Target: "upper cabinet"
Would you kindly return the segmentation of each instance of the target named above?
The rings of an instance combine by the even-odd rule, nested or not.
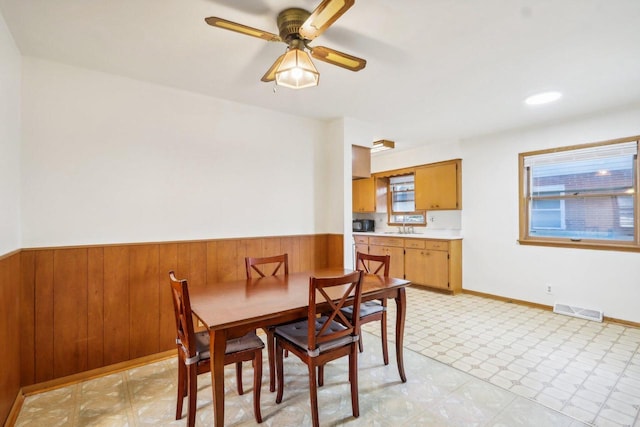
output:
[[[456,210],[462,208],[461,197],[461,163],[460,159],[448,161],[423,166],[415,168],[415,202],[416,210]]]
[[[390,179],[406,175],[413,175],[413,194],[415,211],[452,210],[462,209],[461,190],[461,159],[456,159],[442,162],[374,173],[368,178],[352,180],[352,211],[364,213],[386,212],[391,214],[391,197],[389,191]]]
[[[366,212],[370,213],[375,212],[376,208],[375,200],[376,198],[376,192],[375,179],[373,176],[365,179],[352,180],[352,208],[353,212]]]
[[[352,179],[367,178],[371,177],[371,161],[370,148],[356,145],[352,145]]]

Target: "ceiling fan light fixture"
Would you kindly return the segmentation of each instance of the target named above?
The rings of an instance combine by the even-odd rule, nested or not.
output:
[[[395,145],[396,144],[392,141],[388,140],[378,140],[373,143],[373,146],[371,150],[371,153],[375,153],[392,149],[394,149]]]
[[[288,50],[278,67],[275,73],[275,80],[277,85],[288,87],[294,89],[299,89],[308,87],[317,86],[319,81],[319,73],[315,67],[308,53],[301,49],[294,48]]]

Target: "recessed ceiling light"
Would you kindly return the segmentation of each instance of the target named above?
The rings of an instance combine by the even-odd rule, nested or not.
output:
[[[559,92],[555,91],[546,92],[540,93],[527,97],[524,102],[528,105],[539,105],[553,102],[559,100],[563,95]]]

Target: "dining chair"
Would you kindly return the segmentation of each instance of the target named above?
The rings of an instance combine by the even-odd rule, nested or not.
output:
[[[169,271],[176,324],[177,337],[176,341],[178,352],[178,377],[176,419],[182,419],[182,409],[184,397],[188,395],[188,427],[193,427],[195,423],[197,384],[197,376],[203,373],[210,372],[210,358],[209,335],[208,331],[195,333],[187,280],[178,280],[173,271]],[[235,363],[238,394],[243,395],[242,378],[242,361],[252,361],[254,370],[253,389],[253,398],[254,414],[257,424],[262,422],[260,407],[260,393],[262,381],[262,350],[265,344],[253,331],[241,337],[228,340],[226,346],[224,365]]]
[[[250,280],[255,272],[259,277],[276,276],[282,267],[284,275],[289,275],[288,253],[279,255],[266,257],[245,257],[246,276]],[[263,327],[263,329],[267,337],[268,362],[269,366],[269,388],[271,392],[275,391],[275,367],[274,332],[275,326]],[[268,273],[273,268],[272,273]]]
[[[355,418],[359,416],[357,361],[358,352],[357,347],[360,316],[359,312],[362,294],[362,271],[357,271],[343,276],[322,278],[310,277],[308,315],[305,320],[275,327],[277,383],[278,381],[276,403],[282,403],[284,387],[284,349],[295,355],[308,366],[312,421],[314,427],[319,427],[317,390],[318,384],[316,369],[318,367],[318,375],[322,376],[321,369],[328,362],[345,356],[349,356],[349,377],[351,392],[352,413]],[[353,321],[348,320],[341,309],[348,304],[354,304]]]
[[[389,364],[387,337],[387,298],[376,301],[369,301],[360,305],[360,325],[375,321],[381,321],[381,336],[383,359],[385,365]],[[374,255],[358,252],[356,253],[356,269],[361,270],[368,274],[382,274],[386,277],[389,277],[390,255]],[[353,306],[343,308],[343,312],[349,320],[353,315]],[[363,350],[363,344],[361,339],[358,346],[361,353]]]

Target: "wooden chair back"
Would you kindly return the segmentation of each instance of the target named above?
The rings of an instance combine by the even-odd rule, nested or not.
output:
[[[309,294],[308,325],[308,349],[310,353],[314,353],[320,344],[347,336],[355,336],[359,333],[360,311],[360,306],[362,294],[362,278],[364,273],[359,270],[344,276],[324,278],[310,277]],[[353,305],[353,316],[349,320],[340,309],[349,305]],[[344,329],[328,332],[329,327],[334,320],[344,325]],[[319,314],[328,317],[322,327],[316,330],[316,320]],[[317,306],[323,304],[319,312]]]
[[[365,273],[370,274],[374,274],[379,275],[381,270],[383,271],[383,276],[387,277],[389,276],[390,256],[388,255],[376,255],[368,254],[357,252],[356,259],[356,269],[365,271]]]
[[[286,253],[281,255],[266,257],[245,257],[246,276],[248,280],[252,278],[252,271],[255,271],[260,277],[264,277],[268,275],[273,276],[277,275],[281,268],[284,267],[284,274],[289,275],[288,258],[288,254]],[[275,266],[271,274],[265,274],[264,270],[272,266]]]
[[[182,344],[182,348],[185,358],[190,358],[196,356],[196,344],[192,313],[189,296],[187,280],[183,279],[181,280],[177,279],[173,271],[169,272],[171,284],[172,296],[176,325],[177,338],[179,342],[178,345]]]

